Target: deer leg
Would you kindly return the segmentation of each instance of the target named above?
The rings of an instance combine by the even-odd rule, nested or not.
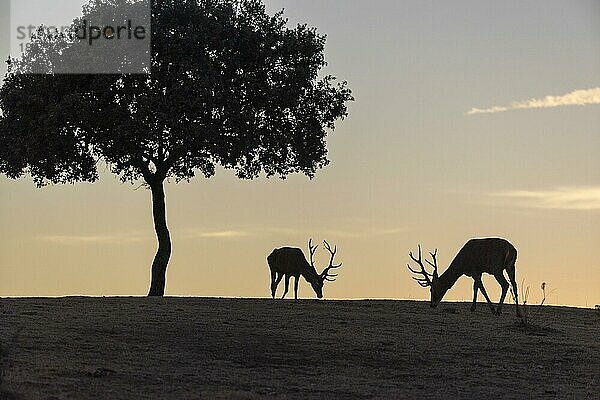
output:
[[[485,298],[493,314],[495,314],[495,309],[493,304],[488,295],[486,290],[483,285],[481,278],[481,276],[479,276],[475,278],[476,280],[476,282]]]
[[[283,274],[281,274],[277,273],[277,277],[275,282],[274,283],[272,287],[272,295],[274,299],[275,297],[275,296],[277,288],[283,277]]]
[[[299,276],[297,276],[295,277],[294,286],[295,300],[299,299],[298,298],[298,290],[299,280]]]
[[[521,314],[519,308],[518,293],[518,289],[515,277],[515,267],[514,262],[513,262],[510,267],[507,268],[507,272],[512,288],[515,300],[516,312],[516,316],[521,318]]]
[[[270,287],[273,300],[275,298],[275,294],[277,286],[276,282],[277,278],[277,274],[275,271],[271,271],[271,283]]]
[[[476,309],[477,299],[479,287],[477,282],[478,281],[474,280],[473,291],[474,295],[473,296],[473,302],[471,308],[471,312],[474,312]]]
[[[496,279],[501,286],[502,288],[502,292],[501,297],[496,310],[496,314],[499,315],[501,314],[501,310],[510,285],[506,279],[501,271],[500,273],[494,275]]]
[[[285,290],[282,297],[283,300],[286,296],[289,290],[289,285],[290,277],[289,275],[285,275]]]

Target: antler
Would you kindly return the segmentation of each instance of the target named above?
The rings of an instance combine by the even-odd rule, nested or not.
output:
[[[436,250],[432,253],[433,252],[429,252],[433,260],[433,263],[426,259],[425,261],[432,267],[434,268],[434,271],[432,275],[435,278],[437,278],[438,274],[437,257],[437,253],[438,249],[434,249]]]
[[[312,243],[312,237],[311,239],[310,237],[308,246],[309,246],[310,259],[310,263],[313,268],[314,268],[314,264],[313,257],[318,247],[318,245],[313,246]]]
[[[434,273],[430,274],[425,268],[422,261],[422,256],[421,247],[422,246],[418,245],[418,259],[413,255],[412,250],[409,254],[410,258],[421,267],[421,271],[411,268],[410,264],[407,264],[408,269],[415,274],[421,275],[424,277],[422,278],[413,277],[413,279],[419,283],[423,287],[427,287],[432,286],[432,282],[430,278],[431,277],[437,276],[437,258],[436,260],[437,252],[437,248],[434,253],[429,253],[432,257],[434,262],[432,264],[429,260],[425,260],[428,264],[434,268]]]
[[[337,246],[336,246],[332,249],[328,242],[324,240],[324,247],[328,250],[331,255],[328,267],[324,269],[322,273],[321,274],[322,279],[330,282],[335,281],[335,278],[339,275],[337,274],[329,274],[330,269],[335,269],[341,267],[342,263],[335,265],[333,264],[335,255],[337,251]]]

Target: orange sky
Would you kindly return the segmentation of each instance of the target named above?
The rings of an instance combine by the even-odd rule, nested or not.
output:
[[[173,255],[167,278],[167,294],[202,296],[269,296],[269,275],[265,258],[275,246],[292,245],[304,248],[309,237],[338,244],[344,267],[337,282],[324,288],[328,298],[427,298],[429,292],[415,284],[406,270],[407,253],[421,242],[425,249],[439,248],[439,264],[446,265],[470,237],[503,236],[518,248],[517,280],[531,286],[530,302],[540,301],[540,282],[548,282],[549,303],[589,306],[600,303],[600,255],[597,251],[600,235],[600,104],[600,5],[597,1],[505,3],[483,2],[395,2],[281,0],[268,2],[271,11],[285,6],[291,23],[304,20],[328,34],[328,71],[349,81],[357,100],[351,105],[350,116],[329,139],[331,164],[312,181],[298,176],[285,180],[238,181],[230,172],[220,170],[215,178],[167,186],[168,219],[173,241]],[[155,250],[149,192],[122,183],[105,173],[99,183],[36,189],[29,178],[15,182],[0,177],[0,296],[145,295],[149,281],[149,267]],[[470,301],[472,281],[464,277],[445,299]],[[500,293],[493,278],[485,281],[494,301]],[[304,297],[315,297],[309,285],[303,282],[299,293]],[[321,249],[318,265],[327,263]]]

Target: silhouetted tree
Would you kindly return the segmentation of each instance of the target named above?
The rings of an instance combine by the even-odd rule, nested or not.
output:
[[[318,76],[325,64],[324,53],[325,37],[306,25],[288,28],[281,12],[271,17],[260,0],[152,0],[152,60],[149,74],[92,75],[26,74],[28,65],[37,61],[30,51],[20,60],[9,60],[9,71],[0,90],[0,171],[14,179],[30,174],[38,187],[57,183],[92,182],[98,180],[97,163],[103,162],[125,182],[142,181],[151,191],[158,250],[153,262],[149,296],[164,296],[166,271],[171,252],[171,242],[166,220],[164,183],[169,180],[188,181],[198,173],[208,178],[214,175],[216,164],[235,171],[239,178],[252,179],[260,175],[284,177],[292,173],[303,173],[312,178],[317,170],[327,165],[326,135],[336,121],[347,116],[346,104],[353,99],[345,81],[338,84],[333,76]],[[113,6],[113,0],[92,0],[86,12]],[[54,44],[39,38],[34,41],[39,48],[51,51]]]

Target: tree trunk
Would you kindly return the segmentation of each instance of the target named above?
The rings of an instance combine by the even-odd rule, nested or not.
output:
[[[158,249],[153,262],[152,267],[151,285],[148,296],[164,296],[166,281],[166,272],[171,253],[171,245],[170,234],[167,226],[166,215],[165,194],[163,181],[161,181],[150,184],[152,194],[153,214],[154,224],[158,242]]]

